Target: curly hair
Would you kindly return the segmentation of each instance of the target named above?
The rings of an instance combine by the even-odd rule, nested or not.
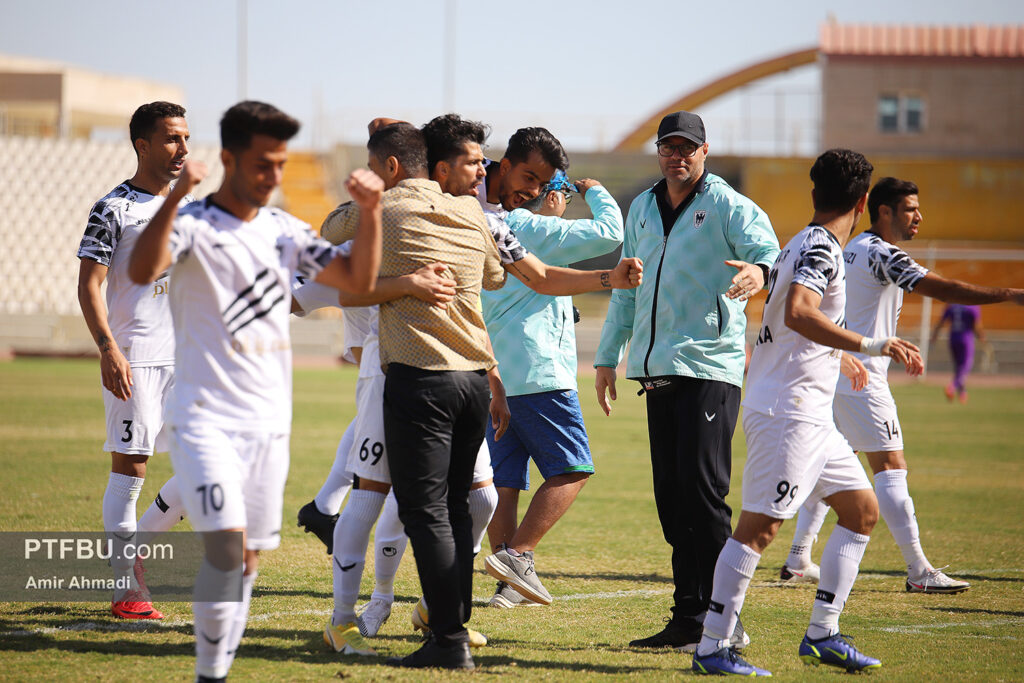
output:
[[[475,143],[483,146],[490,132],[489,127],[482,123],[463,119],[458,114],[450,113],[433,118],[420,129],[426,141],[428,171],[432,174],[440,161],[451,161],[463,153],[467,143]]]

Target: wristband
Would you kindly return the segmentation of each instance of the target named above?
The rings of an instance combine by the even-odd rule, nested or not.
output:
[[[860,348],[861,353],[870,356],[882,356],[882,350],[886,343],[890,342],[890,338],[873,338],[865,336],[861,339]]]

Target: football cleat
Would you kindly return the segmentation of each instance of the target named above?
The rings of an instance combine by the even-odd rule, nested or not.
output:
[[[333,544],[334,528],[341,514],[327,515],[319,511],[313,500],[302,507],[297,514],[298,526],[303,527],[306,533],[313,533],[326,545],[328,555],[333,555]]]
[[[838,633],[818,640],[812,640],[805,635],[799,647],[799,657],[805,664],[816,666],[822,664],[833,666],[844,669],[849,673],[881,668],[881,662],[877,659],[862,654],[852,644],[852,637]]]
[[[424,599],[421,597],[414,609],[410,617],[414,630],[421,631],[430,636],[429,616],[427,606]],[[469,640],[469,646],[472,648],[478,648],[486,646],[488,642],[487,636],[471,628],[467,628]]]
[[[135,619],[139,620],[150,619],[162,619],[164,615],[153,607],[152,603],[148,600],[148,596],[139,591],[132,590],[127,592],[118,600],[112,601],[111,611],[114,616],[126,619]]]
[[[377,654],[365,641],[355,623],[350,622],[343,625],[335,626],[329,621],[325,628],[323,636],[325,643],[336,652],[345,655],[373,656]]]
[[[906,583],[906,591],[913,593],[936,593],[953,594],[965,591],[971,586],[968,582],[954,579],[948,576],[942,571],[944,568],[928,570],[922,577],[915,579],[908,576]]]
[[[360,609],[356,622],[361,634],[365,637],[372,637],[376,636],[380,629],[390,616],[392,603],[388,601],[378,598],[374,598]]]
[[[733,648],[722,648],[703,657],[695,652],[693,657],[692,670],[699,675],[732,675],[750,677],[760,676],[767,677],[772,676],[771,672],[755,666],[743,660]]]
[[[807,567],[797,568],[791,568],[784,564],[780,571],[780,580],[787,583],[818,583],[820,576],[820,566],[811,562]]]

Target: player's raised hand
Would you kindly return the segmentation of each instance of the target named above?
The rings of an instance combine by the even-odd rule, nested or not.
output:
[[[586,178],[575,181],[574,184],[581,196],[586,194],[586,193],[590,188],[602,185],[599,181],[589,178]]]
[[[843,352],[841,358],[841,373],[851,379],[851,386],[854,391],[860,391],[866,387],[869,381],[869,375],[865,366],[860,360],[851,354]]]
[[[614,368],[600,366],[595,368],[596,372],[595,387],[599,405],[608,417],[611,411],[611,407],[609,400],[613,401],[617,400],[616,385],[616,372]]]
[[[181,173],[174,187],[173,192],[179,199],[192,191],[201,181],[205,179],[209,172],[207,164],[201,160],[191,159],[187,159],[183,165]]]
[[[736,260],[725,260],[725,264],[737,269],[737,273],[732,280],[732,286],[726,291],[726,296],[731,299],[737,299],[741,301],[746,301],[762,289],[764,285],[764,273],[762,268],[758,265]]]
[[[423,301],[443,309],[455,297],[457,282],[444,274],[448,271],[448,266],[443,263],[434,263],[420,268],[407,277],[411,295]]]
[[[384,181],[369,169],[356,168],[349,176],[345,185],[354,202],[363,210],[369,211],[374,210],[379,206],[384,189]]]
[[[610,273],[609,278],[610,287],[618,289],[630,289],[635,288],[641,284],[643,271],[643,264],[641,259],[634,257],[629,257],[621,260]]]
[[[924,367],[919,348],[915,345],[902,339],[893,337],[886,340],[882,347],[881,355],[887,356],[904,365],[908,374],[912,376],[919,376],[923,371]]]

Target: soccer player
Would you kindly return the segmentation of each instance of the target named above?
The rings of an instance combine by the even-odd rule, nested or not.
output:
[[[190,203],[175,216],[174,206],[206,173],[203,165],[186,163],[181,179],[138,240],[129,268],[134,282],[149,282],[173,264],[171,300],[176,341],[176,385],[167,413],[171,431],[171,455],[189,517],[203,539],[206,553],[197,578],[194,604],[198,680],[217,680],[226,677],[244,631],[260,551],[276,548],[280,541],[281,507],[287,469],[291,416],[290,283],[297,274],[340,289],[363,292],[373,289],[380,260],[380,199],[384,184],[369,170],[356,170],[345,186],[361,208],[359,231],[347,258],[289,214],[266,206],[281,181],[289,141],[299,129],[299,123],[271,105],[247,100],[229,108],[220,122],[224,178],[218,190],[204,200]],[[211,586],[232,589],[240,573],[240,590],[212,599],[204,596]]]
[[[129,124],[130,138],[138,160],[135,174],[98,201],[92,209],[78,252],[80,262],[78,297],[85,321],[99,349],[107,430],[105,449],[111,453],[111,470],[102,505],[104,529],[112,535],[119,546],[135,537],[135,532],[164,532],[180,520],[183,510],[173,477],[164,485],[150,509],[136,523],[136,502],[143,486],[148,458],[156,451],[166,451],[163,429],[163,408],[174,378],[174,339],[167,294],[169,281],[165,272],[154,282],[143,285],[133,284],[128,275],[128,261],[137,238],[170,191],[171,182],[178,178],[188,151],[189,132],[183,106],[158,100],[138,107]],[[114,553],[110,561],[117,577],[128,577],[130,587],[116,591],[110,609],[115,616],[130,619],[160,619],[163,615],[153,607],[142,578],[142,563],[123,559],[122,553]],[[107,284],[105,302],[100,289],[105,280]]]
[[[744,661],[728,643],[758,561],[784,519],[791,518],[805,499],[823,499],[838,512],[839,522],[825,547],[819,587],[807,631],[798,650],[804,663],[827,664],[853,671],[877,668],[881,662],[859,653],[839,631],[838,619],[848,597],[878,513],[877,502],[858,459],[832,421],[832,402],[843,357],[846,371],[860,386],[867,374],[862,364],[842,351],[859,351],[873,357],[886,356],[905,364],[913,375],[923,369],[916,347],[895,337],[869,337],[844,328],[845,278],[842,248],[866,207],[872,166],[860,153],[833,148],[818,157],[811,170],[814,213],[811,222],[785,246],[771,269],[763,318],[749,370],[743,422],[749,452],[744,470],[742,511],[735,530],[723,548],[715,566],[713,588],[703,632],[693,659],[692,670],[701,674],[771,675]]]
[[[501,290],[481,293],[485,320],[499,361],[512,415],[509,432],[499,441],[493,428],[488,428],[487,438],[498,495],[498,507],[487,531],[495,558],[532,553],[546,533],[562,517],[595,470],[577,396],[577,363],[572,298],[540,295],[519,282],[508,282]],[[623,242],[622,213],[612,196],[596,180],[584,179],[571,186],[562,169],[549,186],[559,183],[586,198],[594,219],[562,220],[568,190],[551,189],[527,203],[539,211],[550,211],[555,215],[544,215],[525,208],[514,209],[503,218],[524,246],[546,262],[565,265],[609,253]],[[527,129],[514,135],[505,156],[513,168],[524,158],[540,153],[544,146],[560,151],[558,141],[543,129]],[[489,604],[501,608],[538,604],[501,579]],[[519,491],[529,489],[529,463],[532,458],[545,479],[520,522],[518,516]],[[504,575],[509,573],[499,561],[496,570]],[[559,163],[565,155],[554,154]]]
[[[945,389],[947,400],[952,401],[956,396],[961,403],[967,403],[966,381],[973,365],[976,338],[981,342],[986,341],[981,320],[980,306],[950,303],[945,308],[931,335],[931,341],[935,340],[940,330],[948,323],[950,327],[949,348],[954,368],[953,377]]]
[[[874,337],[888,338],[896,332],[904,291],[959,304],[981,304],[1008,301],[1024,304],[1024,290],[980,286],[943,277],[920,266],[896,244],[915,238],[922,220],[917,184],[886,176],[873,187],[867,201],[871,227],[850,241],[844,251],[847,278],[846,325],[850,331]],[[865,390],[856,393],[842,379],[837,387],[833,410],[835,423],[854,449],[865,454],[874,475],[874,486],[881,514],[901,551],[907,565],[906,591],[918,593],[957,593],[968,589],[968,582],[953,579],[931,564],[922,551],[914,504],[909,493],[901,427],[887,377],[889,358],[853,353],[868,369],[870,379]],[[827,512],[826,506],[809,502],[801,509],[790,554],[780,573],[783,582],[817,581],[818,568],[810,559],[810,548]]]

